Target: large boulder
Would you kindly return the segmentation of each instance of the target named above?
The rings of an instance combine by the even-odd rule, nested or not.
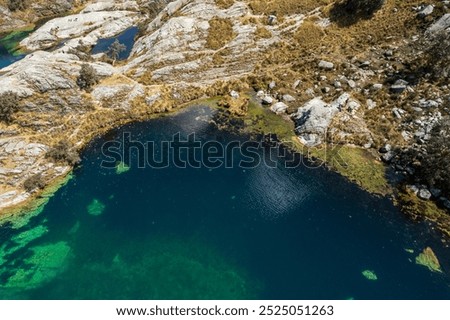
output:
[[[339,98],[329,104],[325,102],[320,98],[314,98],[298,109],[297,113],[293,114],[292,117],[296,124],[296,132],[298,135],[301,142],[307,146],[315,146],[320,144],[323,142],[329,127],[336,114],[343,110],[350,100],[350,95],[347,93],[343,93]]]
[[[282,114],[286,112],[288,108],[288,107],[285,103],[281,102],[278,102],[271,106],[271,111],[277,114]]]
[[[448,14],[446,14],[428,28],[427,32],[430,33],[437,33],[441,31],[450,29],[450,13]]]
[[[335,105],[331,105],[325,102],[320,98],[314,98],[298,109],[297,113],[292,116],[296,124],[296,132],[303,143],[308,146],[314,146],[321,143],[332,120],[339,111],[338,107]]]
[[[334,64],[330,62],[322,60],[321,60],[318,65],[320,69],[328,70],[332,70],[334,68]]]

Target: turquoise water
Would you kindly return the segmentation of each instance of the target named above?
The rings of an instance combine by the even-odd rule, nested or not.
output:
[[[110,38],[100,39],[99,40],[92,50],[92,54],[105,53],[109,50],[109,48],[114,41],[118,39],[120,43],[124,44],[126,46],[126,50],[125,50],[119,54],[119,60],[124,60],[128,58],[130,54],[133,47],[135,41],[135,37],[139,29],[136,27],[131,27],[119,35],[115,37]]]
[[[0,38],[0,69],[4,68],[21,59],[25,57],[25,54],[18,53],[16,50],[19,43],[22,40],[27,36],[28,36],[31,31],[16,31],[11,33]]]
[[[245,138],[218,129],[208,121],[212,110],[198,107],[177,115],[122,127],[93,142],[84,152],[82,166],[75,171],[74,178],[53,197],[42,212],[23,226],[3,225],[0,229],[0,297],[24,299],[350,299],[450,299],[449,276],[445,273],[433,273],[413,260],[427,246],[432,247],[441,261],[443,270],[449,272],[450,252],[426,224],[411,224],[387,199],[373,197],[337,175],[324,169],[286,169],[280,157],[276,169],[261,165],[255,168],[181,169],[174,166],[164,169],[138,169],[134,157],[119,170],[102,168],[102,143],[115,139],[119,142],[124,132],[129,132],[134,140],[162,142],[178,132],[185,136],[195,131],[202,141],[216,140],[224,144],[232,140]],[[362,273],[369,270],[376,274],[377,280],[369,280]]]
[[[4,68],[21,59],[25,56],[23,55],[19,55],[15,56],[10,54],[5,47],[1,44],[0,45],[0,69]]]

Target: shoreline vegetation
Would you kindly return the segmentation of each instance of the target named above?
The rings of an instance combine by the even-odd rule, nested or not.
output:
[[[275,134],[280,142],[291,151],[299,153],[309,161],[323,165],[330,170],[340,174],[350,182],[354,183],[364,190],[374,195],[389,198],[409,217],[416,221],[425,219],[435,224],[442,234],[450,238],[450,226],[444,218],[448,216],[446,212],[438,207],[434,202],[421,200],[414,195],[389,181],[387,174],[388,167],[368,151],[359,147],[347,145],[333,146],[329,148],[304,147],[295,135],[293,122],[270,111],[249,95],[245,98],[247,111],[240,115],[227,114],[228,120],[235,119],[241,120],[243,124],[241,133],[266,135]],[[56,191],[68,183],[73,176],[73,169],[64,175],[48,183],[45,188],[32,194],[32,196],[24,202],[4,210],[0,214],[0,223],[17,220],[21,221],[40,213]],[[222,103],[226,98],[221,95],[213,98],[199,99],[183,104],[176,108],[164,113],[145,114],[138,118],[126,120],[123,119],[116,124],[105,127],[81,145],[80,151],[89,146],[92,140],[124,125],[136,122],[150,121],[156,118],[170,116],[194,106],[207,106],[214,109],[228,112],[229,108]],[[124,164],[119,163],[116,169],[116,174],[122,174],[131,169]],[[225,123],[225,129],[232,130],[231,126]]]

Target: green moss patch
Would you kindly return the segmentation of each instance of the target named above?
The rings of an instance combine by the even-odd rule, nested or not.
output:
[[[294,123],[291,121],[283,119],[283,117],[277,115],[268,109],[253,101],[250,101],[248,108],[248,112],[244,119],[246,126],[246,130],[251,133],[268,134],[276,134],[279,140],[286,142],[290,140],[294,133]]]
[[[333,145],[317,148],[307,148],[308,156],[319,159],[324,162],[334,170],[341,174],[367,191],[375,194],[386,195],[392,191],[386,177],[386,168],[384,164],[374,158],[367,150],[356,147],[341,145]]]
[[[415,220],[421,220],[425,219],[434,222],[437,228],[446,235],[450,237],[450,217],[445,209],[439,208],[434,201],[429,201],[423,200],[417,197],[410,189],[404,188],[399,191],[396,198],[397,203],[399,204],[403,213]]]
[[[8,52],[14,56],[21,55],[25,52],[20,50],[19,45],[20,42],[25,38],[33,31],[34,27],[30,27],[21,30],[17,30],[12,32],[8,34],[2,38],[0,38],[0,46],[3,46]]]

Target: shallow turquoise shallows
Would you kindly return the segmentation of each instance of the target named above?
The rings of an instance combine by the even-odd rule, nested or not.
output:
[[[82,166],[75,171],[73,179],[56,193],[41,213],[31,218],[28,223],[9,223],[0,227],[0,297],[4,299],[413,299],[450,299],[449,275],[450,252],[426,224],[411,224],[387,199],[374,197],[337,175],[324,169],[285,169],[282,158],[278,158],[278,167],[272,169],[262,164],[255,168],[183,169],[172,166],[165,169],[139,169],[134,158],[111,169],[100,167],[102,160],[101,146],[108,141],[121,140],[124,132],[129,132],[133,140],[158,142],[168,140],[179,131],[184,137],[193,132],[203,141],[214,140],[226,144],[234,139],[245,139],[217,129],[209,120],[213,111],[199,106],[177,115],[119,128],[93,142],[84,152]],[[432,247],[441,262],[444,273],[434,273],[415,262],[415,257],[427,246]]]
[[[25,57],[25,55],[17,51],[19,42],[29,35],[32,31],[14,31],[0,38],[0,70]]]

